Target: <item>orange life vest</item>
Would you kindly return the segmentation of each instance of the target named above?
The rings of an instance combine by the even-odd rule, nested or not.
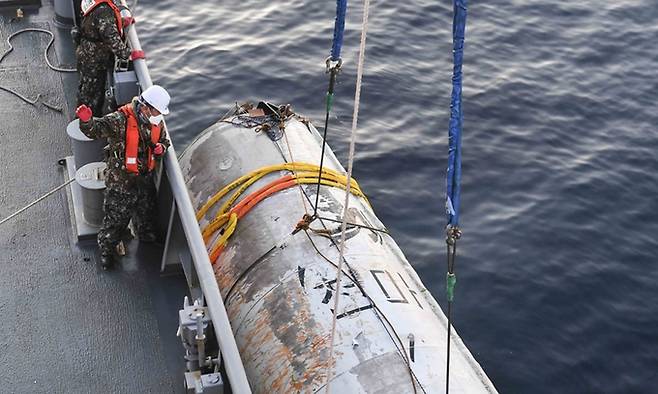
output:
[[[102,4],[106,4],[113,10],[115,17],[117,28],[121,36],[123,37],[123,23],[120,10],[114,3],[112,0],[81,0],[81,9],[83,13],[83,16],[86,16],[98,6]]]
[[[126,140],[125,163],[126,171],[130,173],[139,174],[137,159],[138,159],[138,148],[140,137],[137,119],[134,112],[132,102],[123,106],[119,109],[126,117],[127,121],[126,126]],[[150,145],[146,147],[147,161],[147,165],[148,171],[152,171],[155,167],[156,161]],[[161,131],[160,127],[156,125],[151,125],[151,143],[156,144],[159,142]]]

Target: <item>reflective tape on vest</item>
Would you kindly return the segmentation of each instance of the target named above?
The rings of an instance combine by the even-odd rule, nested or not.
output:
[[[83,13],[83,14],[87,14],[92,8],[96,3],[96,1],[94,0],[82,0],[81,3],[81,9]]]

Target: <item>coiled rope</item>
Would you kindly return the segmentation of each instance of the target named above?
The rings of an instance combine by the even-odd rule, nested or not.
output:
[[[14,37],[23,33],[30,32],[38,32],[47,34],[50,36],[50,40],[47,46],[44,51],[44,57],[48,67],[54,71],[59,72],[64,72],[68,73],[77,72],[77,69],[67,69],[52,65],[48,57],[48,52],[50,48],[54,42],[55,38],[53,33],[48,30],[37,28],[26,28],[18,31],[10,35],[6,40],[10,48],[0,56],[0,62],[10,53],[12,52],[14,48],[11,43],[10,40]]]
[[[48,52],[55,39],[54,34],[48,30],[37,28],[24,28],[10,35],[6,40],[9,47],[0,57],[0,63],[4,60],[6,56],[10,54],[14,49],[13,45],[11,43],[12,38],[23,33],[30,32],[36,32],[48,34],[50,36],[50,40],[44,51],[44,58],[48,67],[54,71],[68,73],[77,72],[77,69],[67,69],[55,66],[51,63],[48,57]],[[34,100],[31,100],[22,94],[12,89],[6,87],[0,86],[0,90],[3,90],[14,95],[23,101],[31,105],[35,106],[41,96],[39,93]],[[62,113],[62,109],[51,104],[45,102],[41,103],[48,108]]]

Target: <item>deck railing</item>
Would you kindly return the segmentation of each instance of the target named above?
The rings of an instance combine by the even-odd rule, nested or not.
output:
[[[173,199],[169,219],[165,256],[171,247],[173,226],[180,224],[183,230],[186,246],[192,261],[187,264],[183,261],[188,283],[193,287],[199,285],[202,300],[208,308],[221,353],[224,368],[233,392],[241,394],[251,392],[244,368],[223,301],[207,252],[181,170],[177,158],[173,144],[168,150],[164,160],[164,170],[160,190],[161,195],[170,193]],[[145,59],[134,60],[134,68],[142,90],[150,87],[152,82]],[[127,36],[132,50],[142,50],[134,23],[127,30]],[[122,0],[122,5],[127,6],[126,1]],[[166,196],[160,196],[161,201]]]

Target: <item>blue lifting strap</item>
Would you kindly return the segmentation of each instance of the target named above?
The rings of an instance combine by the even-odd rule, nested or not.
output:
[[[331,54],[331,61],[338,61],[340,57],[343,40],[345,23],[345,19],[347,6],[347,0],[337,0],[336,15],[333,40]]]
[[[449,148],[447,178],[446,201],[446,211],[449,227],[457,227],[459,223],[459,216],[461,184],[461,137],[463,116],[462,111],[462,71],[464,40],[467,9],[467,0],[454,0],[453,41],[453,59],[454,63],[453,67],[452,88],[449,129]]]

